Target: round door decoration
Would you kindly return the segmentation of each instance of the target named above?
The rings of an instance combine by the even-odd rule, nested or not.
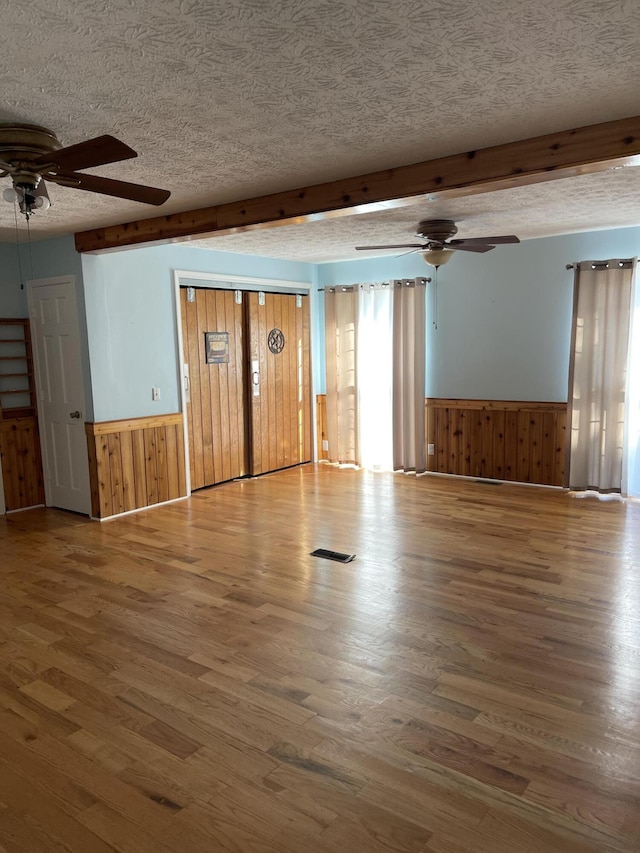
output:
[[[283,333],[279,328],[274,328],[269,332],[268,339],[268,347],[271,353],[275,354],[279,354],[283,351],[285,344],[285,338]]]

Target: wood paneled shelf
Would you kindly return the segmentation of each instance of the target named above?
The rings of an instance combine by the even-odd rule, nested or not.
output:
[[[29,320],[25,318],[0,318],[0,460],[7,511],[16,510],[43,504],[45,499],[43,481],[42,462],[38,428],[32,352]]]
[[[25,417],[36,417],[36,402],[29,320],[25,318],[0,318],[0,419],[4,420]]]

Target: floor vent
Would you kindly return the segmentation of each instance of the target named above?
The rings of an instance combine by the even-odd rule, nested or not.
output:
[[[343,563],[348,563],[355,559],[356,554],[349,554],[323,549],[317,549],[311,553],[311,556],[315,556],[336,561]]]

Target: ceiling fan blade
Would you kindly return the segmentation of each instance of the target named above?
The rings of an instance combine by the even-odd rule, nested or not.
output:
[[[170,191],[138,184],[110,179],[97,176],[71,172],[71,173],[47,176],[49,180],[64,186],[130,200],[153,205],[161,205],[171,196]]]
[[[370,250],[393,249],[400,249],[404,248],[411,249],[417,249],[428,248],[422,244],[391,244],[389,245],[381,245],[359,246],[354,247],[357,250]]]
[[[521,242],[518,237],[514,235],[501,235],[503,236],[483,237],[469,238],[458,240],[450,240],[451,244],[456,244],[460,243],[469,244],[488,244],[492,245],[507,244],[513,244]]]
[[[455,241],[447,242],[443,244],[443,248],[459,251],[457,250],[479,253],[485,253],[495,248],[495,246],[486,244],[473,243],[469,246],[465,240]]]
[[[60,171],[71,172],[137,157],[137,152],[121,141],[110,135],[104,135],[42,155],[32,162],[36,168],[57,167]]]

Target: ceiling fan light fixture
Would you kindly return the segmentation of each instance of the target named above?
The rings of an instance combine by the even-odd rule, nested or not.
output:
[[[427,264],[437,269],[439,267],[447,263],[455,252],[445,248],[433,248],[420,253]]]
[[[3,191],[3,199],[10,203],[15,203],[18,199],[18,194],[13,187],[6,187]]]
[[[49,130],[38,125],[18,124],[0,122],[0,177],[10,176],[16,196],[4,194],[5,200],[19,203],[21,212],[28,218],[35,210],[46,210],[50,205],[45,186],[45,181],[80,190],[153,205],[161,205],[171,196],[170,191],[157,188],[84,173],[87,169],[134,158],[138,155],[133,149],[113,136],[106,134],[70,146],[62,147],[56,136]]]
[[[463,251],[482,254],[492,250],[497,245],[501,244],[520,243],[519,238],[514,235],[504,235],[488,237],[476,237],[464,239],[452,239],[458,231],[456,224],[453,220],[433,220],[420,221],[415,235],[424,242],[398,244],[355,246],[356,250],[406,249],[411,251],[404,254],[417,253],[421,254],[425,262],[436,269],[449,261],[454,251]]]

